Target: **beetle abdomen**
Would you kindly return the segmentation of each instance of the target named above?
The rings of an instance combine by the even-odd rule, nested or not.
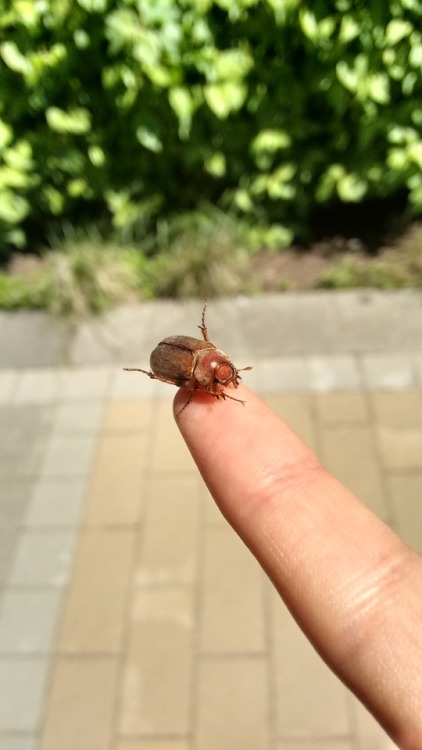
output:
[[[172,336],[165,339],[155,348],[150,357],[150,365],[153,373],[173,382],[177,385],[182,385],[192,380],[195,354],[199,350],[204,348],[204,341],[185,336]],[[216,349],[213,344],[206,342],[205,349]]]

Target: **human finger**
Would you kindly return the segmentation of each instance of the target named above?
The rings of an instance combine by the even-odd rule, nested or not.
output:
[[[223,513],[265,569],[301,627],[330,666],[363,701],[400,746],[410,750],[422,747],[422,564],[419,556],[402,542],[390,529],[322,467],[313,454],[286,424],[246,387],[240,386],[233,395],[246,401],[244,408],[227,401],[224,405],[200,392],[177,419],[180,430],[212,494]],[[180,391],[175,400],[175,412],[179,412],[186,399],[186,392]]]

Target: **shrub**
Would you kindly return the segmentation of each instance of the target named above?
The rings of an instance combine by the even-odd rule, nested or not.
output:
[[[361,201],[366,198],[392,196],[404,190],[416,211],[422,207],[422,109],[414,105],[421,93],[422,34],[420,0],[392,0],[358,4],[347,0],[320,0],[310,5],[300,0],[105,0],[77,0],[70,2],[15,0],[0,12],[3,40],[0,45],[0,241],[5,257],[12,246],[33,247],[55,220],[111,222],[127,241],[143,237],[157,218],[194,208],[201,200],[232,208],[257,226],[254,239],[260,244],[288,244],[294,235],[306,233],[311,208],[317,203]]]

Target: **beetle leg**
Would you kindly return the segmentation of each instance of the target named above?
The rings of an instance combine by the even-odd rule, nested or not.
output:
[[[160,376],[155,374],[151,371],[147,371],[139,368],[123,368],[123,370],[128,371],[132,371],[141,372],[145,374],[152,379],[158,380],[165,383],[178,386],[179,384],[173,380],[166,379]]]
[[[205,325],[205,313],[207,305],[207,301],[205,298],[202,313],[202,325],[197,326],[201,329],[201,330],[205,341],[209,341],[208,336],[207,328]]]
[[[180,415],[189,404],[192,400],[195,394],[196,390],[197,389],[192,389],[189,395],[189,397],[188,399],[181,409],[179,410],[175,416],[176,416],[177,419]]]
[[[230,395],[223,391],[222,390],[219,394],[215,394],[218,396],[216,397],[220,397],[224,400],[227,398],[235,401],[242,404],[243,405],[245,405],[245,401],[240,399],[238,399]]]
[[[123,368],[123,370],[128,371],[132,371],[143,372],[143,373],[148,375],[151,378],[155,379],[155,375],[151,372],[153,371],[148,371],[138,368]]]

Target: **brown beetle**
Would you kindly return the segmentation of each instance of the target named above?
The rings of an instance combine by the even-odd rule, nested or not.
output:
[[[226,393],[223,388],[233,385],[236,389],[240,381],[239,371],[230,361],[226,354],[209,341],[207,328],[205,324],[205,312],[207,305],[206,299],[202,311],[202,325],[198,326],[202,330],[203,340],[181,335],[166,337],[153,351],[150,358],[151,371],[147,371],[139,368],[123,368],[128,371],[143,372],[152,379],[156,379],[191,391],[187,402],[177,414],[178,417],[193,398],[197,390],[205,391],[216,398],[228,398],[244,405],[245,402]],[[249,366],[241,369],[248,370],[253,369]]]

